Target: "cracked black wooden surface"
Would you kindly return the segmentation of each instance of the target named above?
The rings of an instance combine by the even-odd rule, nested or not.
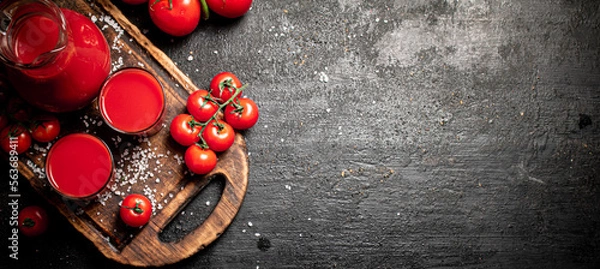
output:
[[[172,38],[158,32],[148,19],[145,8],[120,5],[124,13],[179,65],[199,87],[206,88],[213,74],[225,70],[235,72],[249,87],[245,94],[257,101],[261,114],[258,124],[246,133],[250,166],[250,183],[243,207],[226,233],[205,250],[172,268],[323,268],[594,268],[600,265],[600,51],[600,3],[593,1],[371,1],[349,0],[327,1],[263,1],[256,1],[250,13],[236,21],[213,17],[186,38]],[[51,209],[52,233],[34,240],[22,239],[18,267],[83,268],[120,267],[106,259]],[[207,193],[195,200],[164,234],[164,240],[177,239],[197,225],[203,213],[219,197]],[[39,202],[34,193],[24,191],[22,204]],[[3,223],[8,223],[8,207],[1,210]]]

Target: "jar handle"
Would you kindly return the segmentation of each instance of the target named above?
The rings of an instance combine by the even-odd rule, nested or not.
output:
[[[8,31],[12,19],[11,15],[5,12],[6,11],[1,11],[3,12],[0,12],[0,34],[4,36],[5,36],[7,31]]]

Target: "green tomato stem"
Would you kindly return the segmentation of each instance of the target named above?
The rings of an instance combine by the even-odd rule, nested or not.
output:
[[[200,0],[202,14],[203,20],[208,20],[210,12],[209,13],[209,8],[205,0]]]
[[[223,111],[224,108],[235,100],[239,95],[247,86],[247,84],[245,84],[238,88],[234,85],[228,86],[235,89],[234,93],[227,101],[222,104],[220,104],[216,112],[205,122],[199,122],[194,120],[190,121],[191,126],[202,126],[202,127],[198,135],[199,136],[201,141],[200,146],[205,149],[209,147],[208,146],[202,134],[208,125],[208,124],[214,120],[215,120],[216,122],[219,111]]]

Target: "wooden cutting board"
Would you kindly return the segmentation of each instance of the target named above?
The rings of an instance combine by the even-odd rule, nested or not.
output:
[[[167,102],[166,127],[155,135],[147,138],[128,137],[117,133],[104,124],[95,104],[78,112],[58,115],[62,125],[61,137],[69,133],[84,132],[95,134],[108,144],[114,156],[117,170],[115,180],[110,186],[111,191],[106,195],[83,207],[74,204],[61,198],[49,185],[43,170],[46,154],[52,144],[37,144],[28,152],[20,157],[19,170],[32,186],[64,215],[75,228],[91,241],[107,257],[124,264],[139,266],[157,266],[175,263],[192,255],[205,247],[219,237],[231,223],[240,208],[245,195],[248,182],[248,167],[246,145],[242,135],[237,134],[234,145],[227,151],[219,155],[218,165],[211,174],[204,176],[190,175],[183,163],[185,148],[178,145],[169,137],[168,124],[175,115],[185,112],[185,100],[188,94],[197,88],[175,65],[168,57],[157,48],[108,0],[102,0],[89,2],[85,0],[57,0],[57,5],[74,10],[90,18],[103,32],[110,46],[114,69],[132,66],[145,68],[158,77],[164,88]],[[158,238],[161,232],[199,191],[212,179],[219,176],[225,178],[225,185],[220,200],[206,220],[182,239],[176,242],[163,242]],[[141,229],[132,229],[125,226],[118,216],[119,204],[128,193],[141,193],[151,197],[155,213],[148,224]]]

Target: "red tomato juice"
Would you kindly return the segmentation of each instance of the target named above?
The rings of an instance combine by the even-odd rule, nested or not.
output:
[[[51,18],[26,9],[20,12],[32,12],[23,16],[15,26],[11,33],[10,45],[15,63],[22,66],[30,66],[26,68],[10,69],[9,78],[23,99],[36,107],[53,112],[65,112],[79,109],[89,104],[98,94],[102,83],[110,73],[110,56],[108,44],[99,29],[86,17],[69,9],[61,9],[67,22],[66,32],[59,23]]]
[[[101,91],[99,99],[99,107],[102,115],[106,122],[114,129],[123,133],[130,134],[148,134],[162,127],[162,120],[165,107],[165,99],[161,84],[158,81],[153,75],[142,69],[136,68],[125,68],[111,75],[104,84]]]
[[[53,188],[64,196],[70,198],[88,198],[99,193],[105,188],[112,176],[113,168],[113,161],[111,152],[103,141],[93,135],[81,133],[76,133],[65,136],[57,141],[49,151],[46,162],[46,171],[48,179]]]

